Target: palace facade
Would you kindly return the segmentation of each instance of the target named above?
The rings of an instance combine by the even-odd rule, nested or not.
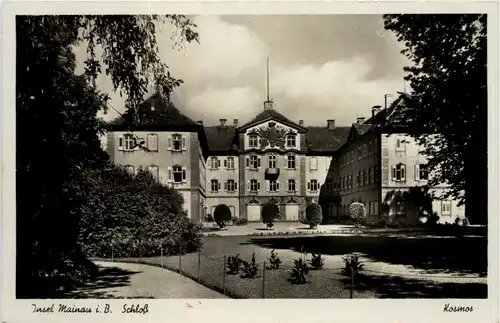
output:
[[[202,121],[193,121],[159,95],[152,95],[140,108],[139,122],[132,124],[123,117],[111,122],[107,134],[107,150],[113,161],[126,166],[134,173],[139,167],[146,168],[162,183],[172,186],[183,195],[188,216],[195,221],[204,221],[220,203],[228,205],[234,217],[247,219],[250,223],[260,221],[261,206],[270,201],[279,204],[282,221],[297,221],[308,199],[313,199],[322,205],[325,221],[334,223],[344,221],[348,215],[348,205],[354,201],[361,201],[366,205],[369,223],[378,223],[384,214],[386,220],[397,219],[408,224],[415,224],[420,216],[418,210],[397,199],[401,194],[424,183],[428,175],[425,168],[425,159],[419,152],[418,146],[408,135],[387,130],[382,124],[386,117],[401,105],[401,98],[384,109],[374,107],[370,119],[359,118],[349,127],[337,126],[334,119],[325,120],[325,126],[306,126],[303,120],[292,121],[276,110],[272,101],[265,100],[263,110],[250,121],[240,125],[237,119],[228,124],[226,119],[221,119],[217,126],[205,126]],[[433,212],[440,217],[440,222],[453,222],[456,217],[463,217],[464,210],[458,207],[456,201],[442,201],[434,200]],[[139,149],[134,145],[137,140],[145,142],[146,150]],[[448,189],[444,186],[435,188],[436,191]]]

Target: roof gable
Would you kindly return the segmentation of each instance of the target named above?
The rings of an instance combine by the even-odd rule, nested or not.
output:
[[[269,109],[263,111],[258,114],[250,121],[246,123],[237,129],[237,131],[242,131],[246,130],[251,127],[258,125],[267,121],[272,120],[282,123],[287,126],[291,127],[298,130],[300,132],[305,132],[306,130],[305,128],[292,121],[280,113],[273,109]]]

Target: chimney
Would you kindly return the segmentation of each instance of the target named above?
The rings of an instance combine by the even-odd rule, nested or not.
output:
[[[372,117],[373,117],[380,112],[381,106],[376,105],[378,106],[373,106],[371,110],[372,110]]]
[[[303,127],[304,125],[304,120],[299,120],[299,126]]]
[[[274,102],[272,100],[268,100],[264,102],[264,110],[272,110],[274,106]]]
[[[335,121],[334,119],[331,119],[327,120],[327,127],[330,131],[331,130],[335,129]]]
[[[361,124],[364,123],[365,119],[365,117],[357,117],[357,124]]]
[[[224,127],[226,123],[227,119],[219,119],[220,123],[220,126]]]
[[[197,122],[196,120],[197,124],[202,125],[203,125],[203,121],[202,120],[198,120]]]
[[[238,119],[234,119],[233,122],[235,128],[239,127],[238,126]]]
[[[384,107],[385,109],[389,108],[395,99],[394,96],[394,94],[385,94],[384,97]]]

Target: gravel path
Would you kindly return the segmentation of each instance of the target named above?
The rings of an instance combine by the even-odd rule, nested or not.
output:
[[[174,272],[168,270],[153,266],[137,264],[95,261],[100,268],[100,276],[97,282],[89,286],[82,288],[75,292],[78,297],[87,298],[153,298],[157,299],[166,298],[227,298],[226,296],[207,288],[192,280]]]

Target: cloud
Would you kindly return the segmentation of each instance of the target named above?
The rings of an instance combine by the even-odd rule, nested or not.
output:
[[[196,120],[201,119],[207,124],[217,123],[219,118],[240,119],[240,123],[246,122],[262,110],[266,94],[266,57],[271,56],[271,95],[274,99],[277,110],[295,121],[302,119],[309,125],[324,125],[327,119],[336,119],[339,125],[349,125],[359,115],[368,116],[373,105],[381,104],[385,93],[394,93],[403,89],[403,74],[402,67],[406,62],[399,53],[401,46],[390,33],[380,33],[382,18],[378,16],[348,16],[344,17],[321,15],[320,17],[302,16],[202,16],[194,18],[200,35],[200,44],[195,43],[187,44],[183,50],[172,49],[172,28],[166,27],[158,33],[157,38],[160,48],[160,55],[170,67],[173,76],[185,81],[173,94],[173,101],[185,114]],[[98,85],[101,90],[110,93],[112,106],[120,111],[124,109],[124,99],[112,91],[110,80],[104,76],[99,78]],[[106,120],[114,117],[118,114],[111,110]],[[84,57],[83,50],[79,49],[80,57]]]

